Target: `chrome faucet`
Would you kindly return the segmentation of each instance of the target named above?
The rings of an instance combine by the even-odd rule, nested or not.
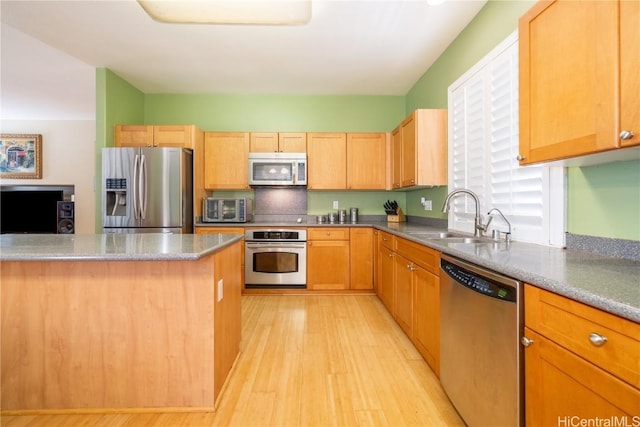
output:
[[[456,196],[460,194],[466,194],[472,197],[475,203],[475,207],[476,211],[475,213],[474,228],[474,237],[481,237],[483,232],[487,230],[488,226],[491,221],[492,217],[489,217],[487,224],[482,224],[482,221],[480,213],[480,204],[478,196],[472,191],[467,189],[458,189],[453,191],[448,194],[443,205],[442,212],[447,213],[450,208],[450,200]]]
[[[504,233],[505,234],[505,238],[506,242],[510,242],[511,240],[511,225],[502,212],[497,208],[493,208],[486,214],[490,216],[493,211],[497,212],[502,218],[505,221],[508,226],[508,232],[501,232]],[[493,231],[493,237],[495,240],[499,240],[500,233],[501,233],[499,230],[495,229]]]

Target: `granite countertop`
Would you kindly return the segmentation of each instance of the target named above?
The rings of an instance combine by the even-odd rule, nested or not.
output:
[[[363,221],[357,224],[318,224],[310,221],[300,223],[282,222],[261,222],[234,224],[239,227],[344,227],[363,226],[372,227],[427,246],[439,251],[575,300],[640,323],[640,262],[547,246],[517,242],[512,242],[507,245],[504,240],[496,244],[492,243],[482,244],[456,243],[441,239],[432,239],[413,235],[413,233],[435,233],[448,231],[444,228],[411,223],[388,223],[384,221]],[[230,224],[200,224],[196,226],[230,226]]]
[[[445,239],[429,239],[416,236],[411,233],[446,231],[441,229],[407,224],[385,224],[374,224],[376,228],[433,248],[442,252],[511,277],[634,321],[640,323],[640,262],[547,246],[517,242],[507,243],[503,240],[499,242],[478,244],[449,242]]]
[[[10,234],[0,235],[0,261],[136,261],[197,260],[244,238],[239,234],[182,234],[141,233],[137,234]]]

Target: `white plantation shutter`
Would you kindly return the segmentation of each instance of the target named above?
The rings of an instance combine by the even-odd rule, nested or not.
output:
[[[449,191],[463,188],[470,189],[478,195],[481,203],[480,210],[484,224],[487,220],[487,212],[492,208],[499,208],[511,223],[514,240],[545,244],[563,244],[563,224],[559,227],[550,227],[549,220],[551,216],[564,223],[564,190],[553,196],[560,201],[550,210],[549,186],[554,185],[564,189],[564,173],[557,173],[550,179],[550,167],[539,165],[520,167],[517,160],[519,140],[518,103],[518,50],[517,35],[515,32],[449,87]],[[473,233],[475,208],[471,198],[466,195],[454,198],[449,215],[449,229]],[[489,228],[507,231],[507,224],[496,214]],[[551,230],[555,230],[556,236],[551,236]]]

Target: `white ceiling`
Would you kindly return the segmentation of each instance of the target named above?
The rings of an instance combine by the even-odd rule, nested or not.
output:
[[[337,95],[404,95],[485,4],[486,0],[451,0],[439,6],[429,6],[426,0],[313,0],[311,23],[301,26],[253,26],[169,24],[153,21],[135,0],[69,1],[2,0],[0,15],[2,24],[36,39],[92,67],[107,67],[145,93],[209,93]],[[36,73],[49,63],[39,62],[21,69],[21,73]],[[3,74],[10,67],[3,52]]]

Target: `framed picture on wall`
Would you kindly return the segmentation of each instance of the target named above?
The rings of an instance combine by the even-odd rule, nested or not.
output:
[[[38,134],[0,134],[0,178],[37,179],[42,179],[42,135]]]

